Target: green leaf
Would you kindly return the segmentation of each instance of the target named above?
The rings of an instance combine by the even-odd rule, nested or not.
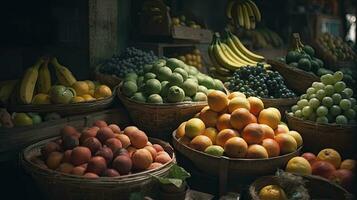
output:
[[[180,188],[183,182],[182,180],[173,178],[168,178],[156,177],[162,185],[163,184],[172,184],[176,186],[178,188]]]
[[[170,178],[174,178],[184,180],[190,177],[190,174],[183,168],[175,164],[176,165],[173,165],[170,169],[168,176]]]

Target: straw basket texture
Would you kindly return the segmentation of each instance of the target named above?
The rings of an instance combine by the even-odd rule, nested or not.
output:
[[[174,153],[172,147],[167,143],[160,140],[151,138],[149,139],[152,143],[156,143],[162,145],[172,158],[171,162],[165,164],[159,168],[142,172],[118,177],[102,177],[95,179],[89,179],[74,175],[61,173],[61,172],[43,168],[33,162],[33,159],[41,155],[40,150],[47,142],[52,141],[59,137],[56,137],[39,142],[26,148],[20,156],[21,165],[33,178],[41,191],[47,199],[62,200],[64,199],[69,200],[114,200],[129,199],[129,197],[132,192],[140,192],[146,195],[155,196],[159,186],[152,175],[160,176],[162,177],[167,175],[172,164],[176,162]]]
[[[317,123],[310,121],[303,120],[293,116],[286,114],[286,116],[289,128],[298,131],[301,135],[304,141],[304,150],[309,151],[316,153],[325,148],[334,148],[345,156],[351,156],[355,157],[355,145],[357,130],[357,124],[351,125],[323,124]]]
[[[207,106],[207,102],[193,102],[171,103],[158,104],[140,103],[134,101],[122,95],[119,88],[117,92],[119,98],[126,108],[133,122],[141,129],[146,131],[148,135],[159,138],[168,139],[171,137],[169,133],[170,133],[179,126],[182,122],[187,120],[193,117],[197,113],[201,111],[203,107]]]
[[[305,185],[309,192],[310,198],[315,199],[325,199],[342,200],[346,200],[353,199],[352,195],[350,194],[344,189],[340,186],[318,176],[310,175],[309,176],[303,175],[303,179],[306,180],[306,185]],[[260,200],[258,194],[261,189],[265,186],[270,185],[279,185],[278,178],[275,176],[265,176],[256,180],[250,185],[249,189],[249,193],[250,199],[255,200]]]
[[[220,157],[209,155],[191,148],[179,142],[175,136],[177,131],[174,131],[172,135],[173,139],[173,145],[175,149],[186,157],[193,162],[196,167],[204,172],[214,176],[218,176],[222,171],[227,173],[227,177],[247,177],[251,176],[253,177],[257,176],[273,174],[277,168],[283,167],[291,158],[298,155],[302,147],[294,152],[284,155],[276,157],[265,159],[242,159],[230,158],[223,156]]]
[[[118,77],[115,75],[104,74],[99,71],[100,67],[104,64],[101,64],[96,67],[94,71],[94,76],[95,80],[99,81],[99,82],[108,86],[112,88],[116,87],[117,86],[121,83],[122,80]]]
[[[291,67],[284,63],[274,60],[269,59],[268,62],[272,67],[272,68],[280,73],[284,78],[285,82],[290,89],[299,93],[305,93],[306,89],[307,89],[311,86],[313,82],[318,81],[319,81],[319,79],[316,75],[310,74],[300,69],[295,68]]]

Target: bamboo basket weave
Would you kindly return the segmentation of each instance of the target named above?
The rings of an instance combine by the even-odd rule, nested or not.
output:
[[[293,116],[286,114],[287,122],[290,129],[298,131],[301,135],[304,141],[304,150],[309,151],[316,153],[325,148],[334,148],[345,156],[351,156],[355,157],[355,151],[357,128],[357,124],[351,125],[323,124],[317,123],[316,122],[303,120]]]
[[[118,89],[117,92],[119,98],[126,108],[133,122],[141,129],[146,131],[148,135],[159,138],[168,139],[171,137],[169,133],[170,133],[179,126],[182,122],[187,120],[193,117],[197,113],[201,111],[203,107],[207,106],[207,102],[193,102],[171,103],[158,104],[140,103],[134,101],[121,94],[120,89]]]
[[[302,94],[303,93],[311,86],[313,82],[317,82],[321,80],[318,79],[320,78],[315,75],[310,74],[300,69],[295,68],[291,67],[284,63],[274,60],[269,59],[267,62],[271,65],[273,69],[277,71],[283,76],[288,88],[292,89],[292,90]]]
[[[171,166],[176,162],[175,155],[171,146],[167,143],[157,139],[149,138],[150,142],[162,145],[165,151],[172,157],[172,161],[158,168],[138,173],[116,177],[100,177],[96,179],[90,179],[75,175],[67,174],[52,170],[43,168],[34,163],[32,159],[41,155],[40,150],[47,142],[55,140],[60,137],[56,137],[39,142],[24,149],[20,156],[20,161],[22,166],[33,178],[41,191],[47,199],[60,200],[111,200],[120,200],[129,199],[130,194],[134,192],[140,192],[145,195],[155,196],[159,186],[157,181],[151,176],[154,175],[162,177],[167,175]]]
[[[353,196],[340,186],[325,179],[318,176],[310,175],[298,175],[303,177],[303,179],[307,181],[305,186],[308,190],[311,199],[321,199],[344,200],[352,200]],[[258,194],[260,190],[264,187],[268,185],[279,185],[284,189],[284,187],[280,185],[277,177],[275,176],[265,176],[260,178],[259,178],[252,183],[249,187],[249,195],[251,200],[260,200]]]
[[[94,71],[94,76],[95,80],[99,81],[99,82],[108,86],[111,88],[113,88],[117,86],[121,83],[122,80],[118,77],[115,75],[104,74],[99,71],[100,67],[104,64],[101,64],[96,67]]]
[[[229,158],[225,156],[218,157],[201,152],[187,146],[178,141],[176,137],[176,131],[174,131],[172,135],[173,139],[173,145],[175,149],[186,157],[193,162],[196,167],[204,172],[214,176],[219,176],[222,172],[227,173],[227,177],[254,177],[264,175],[274,174],[274,173],[278,168],[282,167],[292,158],[299,155],[302,147],[300,147],[294,152],[280,156],[264,159],[247,159]]]

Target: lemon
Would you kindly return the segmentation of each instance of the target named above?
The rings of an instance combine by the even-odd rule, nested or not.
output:
[[[80,96],[86,94],[88,94],[90,89],[89,86],[86,81],[76,81],[71,87],[75,90],[77,95]]]
[[[84,94],[83,96],[82,94],[82,98],[86,101],[92,101],[97,100],[95,98],[88,94]]]
[[[308,175],[311,175],[312,171],[311,165],[310,164],[305,158],[301,157],[298,156],[293,158],[288,161],[285,171],[292,173],[296,173]]]
[[[25,113],[16,113],[14,116],[14,117],[13,121],[15,126],[23,126],[32,125],[33,123],[33,122],[32,118]]]
[[[91,94],[89,95],[94,96],[95,89],[96,87],[93,81],[87,80],[84,81],[88,84],[89,90],[88,94]]]
[[[259,191],[259,199],[262,200],[287,200],[287,199],[286,195],[284,191],[280,186],[276,185],[268,185],[264,187]]]
[[[104,85],[99,85],[101,86],[97,87],[94,93],[94,97],[97,98],[103,97],[104,98],[112,96],[112,92],[110,88],[108,86]]]
[[[36,95],[35,95],[32,100],[32,104],[37,104],[35,105],[42,104],[49,104],[51,103],[50,98],[51,97],[47,94],[40,93]]]
[[[82,97],[80,96],[76,96],[72,98],[72,103],[76,103],[83,102],[86,100]]]

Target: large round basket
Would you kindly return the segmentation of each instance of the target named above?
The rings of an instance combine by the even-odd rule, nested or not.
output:
[[[15,105],[11,104],[7,105],[7,110],[11,112],[27,112],[46,113],[50,113],[54,112],[59,114],[62,116],[67,116],[71,115],[87,113],[104,110],[104,109],[109,108],[112,104],[114,100],[115,94],[115,89],[113,89],[113,95],[109,97],[103,99],[99,99],[94,101],[86,102],[73,103],[67,104],[52,104],[34,105],[30,104],[26,105]]]
[[[325,179],[318,176],[311,175],[307,176],[302,174],[303,179],[307,182],[305,186],[308,190],[311,199],[325,199],[342,200],[346,200],[353,199],[353,196],[340,186]],[[258,195],[260,190],[264,187],[268,185],[279,185],[278,177],[274,176],[265,176],[260,178],[259,178],[252,183],[249,188],[249,195],[250,199],[255,200],[260,200]],[[281,186],[283,189],[285,187]]]
[[[52,141],[58,138],[58,137],[42,141],[25,148],[20,158],[21,164],[28,174],[29,173],[35,181],[38,187],[47,199],[60,200],[79,200],[77,199],[94,200],[102,199],[109,200],[114,200],[129,199],[131,193],[136,192],[155,197],[155,193],[158,189],[159,185],[152,175],[154,175],[162,177],[167,175],[171,166],[176,162],[175,156],[172,147],[167,143],[157,139],[149,138],[150,142],[162,145],[165,151],[172,157],[172,161],[158,168],[138,173],[116,177],[102,177],[95,179],[90,179],[75,175],[67,174],[52,170],[43,168],[33,162],[33,159],[41,155],[40,150],[47,142]]]
[[[201,111],[203,107],[207,106],[207,102],[193,102],[171,103],[158,104],[140,103],[134,101],[122,95],[119,88],[117,92],[119,98],[126,108],[133,122],[141,129],[146,131],[150,136],[164,139],[168,139],[171,137],[170,133],[179,126],[182,122],[187,120],[193,117],[197,113]]]
[[[174,131],[172,135],[173,139],[173,145],[175,149],[186,157],[193,162],[196,167],[200,170],[211,175],[218,176],[221,171],[225,171],[228,177],[254,177],[264,175],[274,174],[277,169],[284,166],[291,158],[298,155],[302,147],[294,152],[281,156],[264,159],[246,159],[230,158],[223,156],[219,157],[207,154],[189,147],[182,143],[177,140],[176,136],[176,131]]]
[[[95,80],[96,80],[103,84],[107,85],[112,88],[116,87],[117,86],[121,83],[122,80],[118,77],[115,75],[105,74],[101,73],[99,69],[104,64],[101,64],[96,67],[94,71],[94,76]]]
[[[303,70],[291,67],[284,63],[274,60],[270,60],[269,58],[268,63],[272,65],[272,68],[279,72],[284,78],[285,81],[288,87],[289,88],[299,93],[305,93],[306,89],[307,89],[311,86],[313,82],[317,82],[320,81],[318,76],[317,78],[317,76],[304,71]]]
[[[304,150],[309,151],[316,153],[325,148],[334,148],[345,156],[350,156],[355,157],[355,152],[357,128],[357,124],[351,125],[323,124],[317,123],[316,122],[303,120],[293,116],[286,114],[287,122],[290,129],[298,131],[301,135],[304,141]]]

